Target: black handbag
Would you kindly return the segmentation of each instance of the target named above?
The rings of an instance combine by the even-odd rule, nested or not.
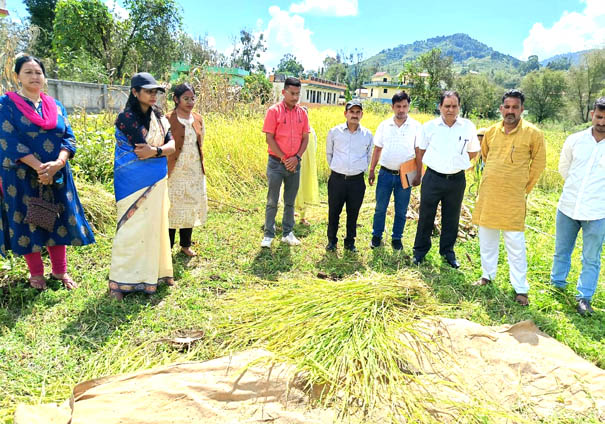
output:
[[[43,188],[42,184],[39,184],[39,197],[31,197],[27,205],[27,214],[23,222],[37,226],[50,232],[54,230],[56,221],[59,216],[62,209],[61,206],[54,203],[54,197],[52,188],[48,188],[51,194],[50,196],[52,200],[50,202],[44,199],[42,194]]]

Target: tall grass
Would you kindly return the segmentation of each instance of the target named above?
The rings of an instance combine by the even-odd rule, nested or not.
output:
[[[244,194],[249,190],[264,186],[267,161],[267,146],[262,128],[264,115],[259,113],[248,115],[244,113],[236,117],[212,113],[205,116],[206,134],[204,145],[204,153],[207,172],[209,197],[226,198]],[[309,109],[309,120],[317,135],[318,178],[322,182],[328,181],[329,169],[325,156],[326,137],[331,128],[345,121],[343,106],[325,106],[325,107]],[[380,122],[388,118],[390,114],[376,114],[366,111],[360,123],[374,133]],[[422,123],[432,119],[431,114],[411,115]]]

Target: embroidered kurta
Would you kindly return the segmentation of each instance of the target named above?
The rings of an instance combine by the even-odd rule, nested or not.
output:
[[[514,130],[506,135],[502,122],[497,123],[488,128],[483,138],[481,146],[481,152],[485,165],[480,185],[478,197],[475,209],[473,213],[473,223],[480,226],[507,231],[524,231],[526,211],[526,196],[532,189],[538,180],[545,167],[546,159],[546,153],[543,134],[540,130],[530,123],[522,119]]]
[[[207,216],[207,198],[205,177],[202,171],[200,155],[197,142],[197,136],[193,126],[193,116],[189,120],[178,117],[178,121],[185,126],[184,142],[180,154],[168,179],[168,187],[170,200],[169,225],[171,229],[191,228],[204,224]]]
[[[0,174],[2,191],[1,206],[2,216],[0,230],[0,251],[4,256],[8,250],[12,250],[15,254],[22,255],[41,251],[43,246],[66,245],[87,245],[95,241],[92,231],[85,217],[75,186],[69,163],[55,175],[55,183],[49,186],[43,186],[42,195],[46,199],[62,206],[62,211],[57,219],[52,232],[24,222],[27,212],[27,206],[30,198],[40,196],[40,187],[36,171],[18,160],[32,153],[42,163],[57,160],[61,150],[68,150],[72,158],[76,151],[74,134],[69,124],[66,111],[60,102],[54,99],[58,113],[57,126],[50,130],[43,130],[25,117],[8,96],[0,96]],[[41,103],[36,111],[42,115]],[[26,100],[29,105],[34,108],[33,102]]]

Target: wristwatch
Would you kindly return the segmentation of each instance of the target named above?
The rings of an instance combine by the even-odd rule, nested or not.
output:
[[[295,155],[298,161],[301,162],[302,160],[301,156],[300,156],[297,154]]]
[[[156,147],[157,151],[156,152],[156,157],[161,157],[163,152],[161,148],[162,147]]]

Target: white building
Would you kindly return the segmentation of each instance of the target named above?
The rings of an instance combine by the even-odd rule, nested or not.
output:
[[[310,77],[305,79],[301,79],[301,89],[300,104],[341,104],[345,94],[346,86],[347,85],[315,77]],[[277,74],[278,75],[271,75],[269,78],[273,85],[274,93],[277,99],[281,98],[281,94],[286,76]]]

